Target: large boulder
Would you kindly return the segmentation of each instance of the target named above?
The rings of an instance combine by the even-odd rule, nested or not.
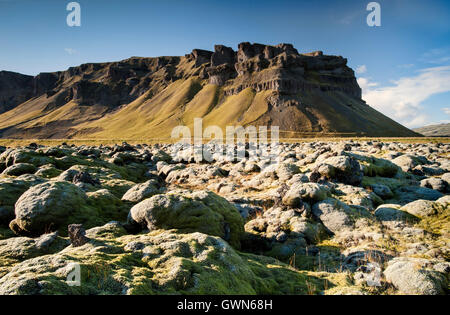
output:
[[[431,201],[427,200],[418,200],[403,206],[400,210],[405,211],[413,215],[421,218],[434,215],[437,214],[437,213],[439,206],[436,202]]]
[[[33,174],[38,169],[33,164],[25,163],[18,163],[8,167],[4,170],[2,174],[10,176],[18,176],[26,174]]]
[[[39,166],[51,163],[54,161],[52,159],[33,150],[24,148],[19,148],[17,149],[9,149],[0,155],[0,162],[4,162],[7,167],[20,163],[27,163],[32,164],[36,166]]]
[[[401,171],[400,167],[388,160],[372,157],[365,156],[355,155],[358,159],[362,165],[362,168],[365,176],[376,177],[376,176],[390,178],[395,176]]]
[[[400,210],[400,206],[395,204],[383,204],[376,209],[374,214],[376,218],[380,221],[385,222],[393,221],[408,222],[416,222],[417,218],[414,216],[405,211]]]
[[[370,187],[376,195],[385,200],[392,198],[394,195],[392,191],[388,186],[380,184],[371,184]]]
[[[8,225],[10,221],[14,218],[14,206],[19,197],[32,186],[39,184],[44,182],[44,180],[35,176],[31,175],[24,175],[13,179],[13,178],[0,179],[0,225]]]
[[[135,185],[131,189],[126,192],[122,198],[123,201],[127,201],[136,203],[160,193],[161,193],[161,187],[157,180],[152,179],[144,183]]]
[[[426,266],[432,264],[430,261],[423,259],[409,258],[405,258],[396,258],[390,261],[384,273],[387,281],[392,283],[398,290],[405,294],[426,295],[437,295],[444,294],[448,289],[448,280],[446,276],[440,272],[426,268]]]
[[[274,207],[265,211],[254,219],[246,223],[245,228],[247,235],[244,245],[246,251],[255,252],[259,252],[263,251],[264,255],[268,255],[280,259],[288,259],[295,255],[305,255],[307,245],[314,244],[329,236],[323,225],[305,217],[310,211],[309,206],[305,205],[300,209],[288,209],[281,207]]]
[[[325,200],[315,204],[312,209],[312,213],[319,219],[327,229],[333,233],[335,233],[345,229],[352,228],[354,225],[353,210],[349,206],[342,202],[338,200],[331,198]]]
[[[49,231],[56,230],[74,213],[81,210],[81,207],[85,204],[87,197],[85,193],[75,185],[65,182],[47,182],[33,187],[28,190],[20,197],[15,206],[15,212],[16,218],[11,222],[10,226],[13,231],[20,234],[40,235]]]
[[[290,163],[281,163],[277,165],[276,170],[276,174],[279,179],[284,182],[292,178],[294,175],[299,173],[300,171],[299,167],[297,165]]]
[[[447,181],[437,178],[432,177],[424,179],[420,182],[420,183],[422,187],[424,187],[436,190],[443,193],[447,192],[449,189],[449,187]]]
[[[193,232],[201,232],[210,235],[218,236],[229,242],[233,246],[239,248],[244,225],[242,217],[236,208],[225,199],[209,191],[198,191],[194,192],[186,191],[176,191],[163,195],[156,195],[137,204],[130,210],[129,217],[130,223],[136,223],[151,230],[160,229],[178,229],[182,231]]]
[[[411,172],[416,166],[426,164],[427,160],[422,157],[420,157],[412,155],[405,154],[398,157],[393,160],[392,162],[398,166],[405,172]]]
[[[401,204],[406,204],[418,200],[429,200],[434,201],[444,196],[443,194],[438,191],[431,189],[423,187],[415,186],[402,186],[394,191],[397,198]]]
[[[317,173],[324,177],[328,179],[336,179],[337,181],[351,185],[360,185],[362,181],[364,175],[361,167],[359,163],[355,158],[350,156],[341,155],[327,158],[322,162],[318,163],[313,173]]]
[[[282,200],[283,204],[292,207],[297,207],[302,205],[302,200],[307,201],[314,202],[321,201],[327,198],[330,194],[329,189],[325,186],[319,184],[313,183],[304,183],[298,182],[293,184],[290,188],[286,193]]]

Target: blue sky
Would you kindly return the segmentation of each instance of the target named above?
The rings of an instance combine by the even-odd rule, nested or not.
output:
[[[285,0],[270,1],[262,0],[83,0],[76,1],[81,5],[81,27],[69,27],[66,23],[68,0],[0,0],[0,69],[35,75],[40,72],[57,71],[88,62],[113,61],[136,56],[184,55],[194,48],[213,49],[214,44],[225,44],[236,49],[239,42],[246,41],[268,44],[291,43],[302,53],[321,49],[327,54],[341,55],[349,59],[349,66],[356,70],[365,99],[369,104],[396,120],[410,127],[450,121],[450,1],[440,0],[379,0],[381,7],[381,27],[368,27],[366,21],[368,0],[301,1]]]

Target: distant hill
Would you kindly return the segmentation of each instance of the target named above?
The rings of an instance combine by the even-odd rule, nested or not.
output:
[[[222,45],[216,45],[214,51],[194,49],[191,53],[180,57],[132,58],[117,62],[86,64],[60,72],[40,74],[34,77],[4,71],[0,73],[0,138],[152,139],[169,137],[173,128],[181,124],[192,127],[194,118],[203,117],[203,126],[216,125],[223,128],[229,125],[280,126],[280,137],[288,138],[328,135],[409,137],[418,135],[372,108],[361,99],[361,91],[352,69],[347,66],[347,58],[325,55],[321,52],[301,54],[290,44],[268,45],[241,43],[237,51]]]
[[[433,125],[432,125],[414,129],[412,129],[416,132],[421,134],[425,136],[434,137],[450,137],[450,123],[445,124]]]

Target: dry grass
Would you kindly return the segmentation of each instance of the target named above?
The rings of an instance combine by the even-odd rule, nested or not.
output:
[[[137,138],[133,139],[127,138],[119,139],[121,138],[111,139],[0,139],[0,146],[13,147],[25,146],[31,143],[36,143],[41,145],[50,146],[61,145],[59,144],[66,143],[69,145],[90,145],[94,146],[99,145],[108,145],[121,144],[123,141],[133,145],[140,144],[170,143],[174,143],[178,141],[170,138],[163,137],[161,138]],[[341,137],[316,137],[314,138],[301,138],[281,139],[281,142],[290,143],[298,143],[318,141],[329,142],[334,142],[352,140],[357,142],[360,141],[376,141],[389,142],[412,143],[450,143],[450,138],[370,138],[364,137],[360,138],[356,137],[349,138]]]

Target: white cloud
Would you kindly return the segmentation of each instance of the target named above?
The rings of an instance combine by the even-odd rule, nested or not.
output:
[[[359,65],[356,69],[356,73],[359,74],[363,74],[367,72],[367,68],[366,65],[361,65],[360,67]]]
[[[378,86],[378,83],[370,81],[370,78],[365,78],[361,77],[357,79],[357,81],[362,90],[364,91],[376,86]]]
[[[450,116],[450,108],[448,107],[444,108],[442,108],[442,109],[445,114]]]
[[[78,53],[78,51],[72,48],[65,48],[64,50],[70,55],[72,55]]]
[[[430,122],[429,117],[423,110],[423,102],[433,95],[450,91],[450,66],[444,66],[442,67],[437,67],[420,70],[418,75],[411,77],[405,77],[392,82],[391,86],[378,87],[377,83],[373,82],[366,78],[359,78],[358,82],[363,90],[363,98],[369,104],[386,115],[410,128],[418,127]]]

